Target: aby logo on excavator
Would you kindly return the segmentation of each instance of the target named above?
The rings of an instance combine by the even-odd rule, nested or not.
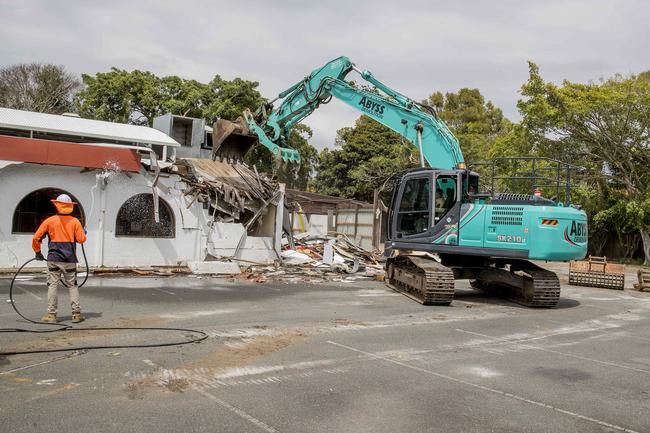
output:
[[[587,224],[583,222],[572,221],[571,228],[565,228],[564,235],[565,240],[574,245],[577,243],[582,243],[587,242]]]
[[[381,117],[383,117],[384,112],[386,107],[383,104],[376,102],[369,98],[363,96],[358,103],[362,110],[374,115]]]

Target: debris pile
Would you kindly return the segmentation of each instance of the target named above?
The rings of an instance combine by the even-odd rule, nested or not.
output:
[[[210,205],[210,214],[214,215],[215,221],[232,222],[242,222],[248,227],[258,219],[259,215],[278,195],[278,185],[263,174],[258,173],[256,168],[251,169],[246,164],[240,163],[233,164],[205,159],[184,158],[177,161],[175,165],[175,169],[188,185],[184,195],[190,197],[188,208],[196,201]]]
[[[283,248],[281,255],[283,263],[280,267],[270,266],[252,266],[235,279],[242,280],[260,282],[271,280],[292,283],[306,282],[311,283],[316,283],[337,281],[350,282],[362,279],[371,279],[383,281],[384,276],[383,259],[380,251],[368,251],[356,245],[345,236],[341,234],[324,236],[311,234],[307,232],[295,236],[293,240],[294,247],[287,241]]]

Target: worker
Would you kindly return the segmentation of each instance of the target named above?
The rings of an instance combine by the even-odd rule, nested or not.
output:
[[[76,274],[77,259],[76,252],[76,242],[84,243],[86,239],[85,231],[78,219],[70,215],[73,211],[75,204],[67,194],[61,194],[55,200],[51,200],[55,206],[57,214],[46,219],[39,227],[32,239],[32,246],[37,260],[46,260],[41,251],[41,242],[44,236],[48,235],[48,273],[47,277],[48,291],[48,298],[47,313],[42,317],[42,322],[56,323],[58,302],[57,291],[60,279],[69,290],[72,312],[72,323],[80,323],[85,319],[81,312]]]
[[[443,209],[445,205],[445,199],[443,195],[443,192],[441,188],[436,188],[436,194],[435,205],[436,209]]]

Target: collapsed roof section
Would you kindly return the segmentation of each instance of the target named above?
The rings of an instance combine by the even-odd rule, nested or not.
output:
[[[269,204],[275,204],[279,189],[278,183],[272,182],[269,178],[244,164],[231,164],[224,162],[201,159],[188,158],[176,160],[175,171],[183,177],[188,184],[185,195],[191,197],[191,203],[198,201],[210,206],[210,211],[214,216],[215,220],[227,222],[242,222],[248,230],[258,219]]]

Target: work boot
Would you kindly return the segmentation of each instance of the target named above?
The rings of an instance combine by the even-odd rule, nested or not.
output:
[[[47,313],[42,317],[41,321],[47,323],[56,323],[57,321],[57,315],[54,313]]]
[[[72,323],[79,323],[85,320],[85,318],[80,311],[77,313],[72,313]]]

